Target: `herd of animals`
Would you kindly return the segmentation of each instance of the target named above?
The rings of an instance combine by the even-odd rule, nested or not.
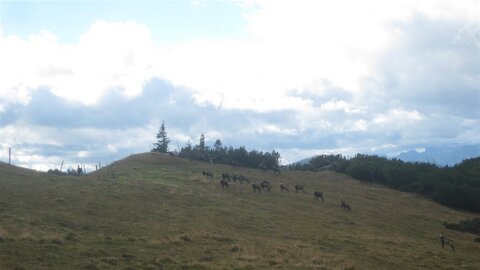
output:
[[[266,192],[270,192],[273,186],[266,180],[262,181],[258,184],[251,181],[246,177],[242,175],[232,174],[227,173],[223,172],[221,175],[220,184],[222,189],[224,188],[228,188],[231,181],[236,182],[242,183],[247,182],[245,183],[251,184],[253,191],[254,192],[262,193],[262,191]],[[319,191],[315,191],[313,194],[315,199],[324,201],[323,193]],[[343,200],[341,200],[341,206],[344,210],[348,211],[352,210],[349,204]],[[296,193],[300,191],[306,193],[304,186],[299,184],[295,184],[294,187]],[[214,177],[213,173],[203,169],[202,174],[205,177],[213,179]],[[287,186],[283,184],[280,184],[280,188],[281,192],[290,192]],[[276,173],[280,173],[279,171]]]
[[[230,181],[243,183],[244,182],[251,184],[254,193],[255,192],[262,193],[262,191],[266,192],[270,192],[273,186],[267,181],[262,181],[258,184],[249,180],[248,178],[242,175],[232,174],[227,173],[223,172],[221,175],[220,184],[222,188],[228,188]],[[455,251],[455,247],[453,241],[444,236],[443,233],[440,236],[440,240],[442,248],[446,245],[451,247],[452,251]],[[342,199],[340,206],[346,211],[352,211],[352,210],[349,204]],[[323,193],[316,190],[313,194],[315,199],[324,201]],[[299,184],[295,184],[294,187],[296,193],[300,191],[306,193],[304,186]],[[213,173],[203,169],[202,174],[205,177],[211,178],[213,180],[214,177]],[[281,183],[280,188],[281,192],[290,192],[287,186]],[[276,169],[278,170],[274,170],[274,174],[280,174],[280,170]]]

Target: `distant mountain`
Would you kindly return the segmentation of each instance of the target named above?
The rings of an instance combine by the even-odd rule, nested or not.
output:
[[[309,164],[309,163],[312,158],[313,157],[307,157],[309,158],[305,158],[301,160],[294,162],[288,165],[297,164],[305,165]]]
[[[415,162],[426,162],[434,164],[441,166],[445,166],[447,165],[452,166],[461,162],[465,159],[476,157],[480,156],[480,144],[476,144],[474,145],[455,145],[425,148],[424,151],[412,150],[407,151],[402,153],[395,157],[404,161]]]
[[[429,147],[421,150],[417,149],[418,150],[413,149],[402,153],[396,156],[391,156],[388,158],[396,158],[404,161],[411,162],[424,162],[438,165],[439,166],[452,166],[461,162],[466,159],[480,156],[480,144],[474,144],[472,145],[454,145],[434,147]],[[288,165],[299,164],[304,165],[309,163],[312,157],[308,157],[290,164]],[[388,157],[384,154],[376,154],[372,153],[372,155],[376,155],[384,157]]]

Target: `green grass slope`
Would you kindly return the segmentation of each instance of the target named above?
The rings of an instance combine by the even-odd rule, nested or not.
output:
[[[146,153],[129,157],[112,165],[115,179],[108,168],[80,177],[50,175],[19,168],[0,163],[0,269],[480,269],[480,244],[472,242],[474,235],[444,229],[441,221],[456,222],[461,219],[476,217],[473,213],[456,211],[414,195],[363,183],[334,172],[283,172],[280,176],[258,170],[202,163],[160,154]],[[221,189],[218,181],[221,172],[242,174],[256,181],[269,180],[274,187],[271,193],[254,194],[249,184],[231,183],[228,189]],[[438,235],[444,231],[455,243],[457,250],[441,249]],[[295,183],[304,184],[307,194],[297,193],[292,190]],[[212,181],[201,175],[203,168],[213,171],[216,177]],[[348,201],[352,207],[352,212],[343,211],[339,204],[342,199]],[[314,190],[323,191],[326,202],[314,200]],[[280,193],[279,182],[290,186],[290,193]]]

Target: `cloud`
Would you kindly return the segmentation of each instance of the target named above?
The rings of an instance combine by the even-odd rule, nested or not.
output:
[[[449,114],[465,117],[469,117],[480,114],[478,95],[480,82],[478,76],[480,69],[479,61],[480,55],[480,32],[478,25],[467,23],[463,21],[448,21],[430,20],[426,17],[417,15],[407,23],[402,23],[392,26],[392,31],[399,33],[398,43],[380,57],[376,69],[374,81],[377,92],[381,90],[383,99],[390,99],[404,105],[419,108],[430,113],[441,113],[448,110]],[[374,95],[375,91],[369,94]]]
[[[45,30],[26,39],[0,33],[0,116],[1,148],[14,147],[18,161],[27,166],[53,166],[63,159],[86,162],[111,159],[135,152],[148,151],[161,121],[165,121],[173,147],[182,146],[187,140],[196,143],[200,134],[206,133],[208,143],[221,138],[225,145],[245,146],[265,151],[280,150],[286,161],[294,161],[315,153],[390,153],[437,144],[478,142],[480,106],[479,58],[480,42],[477,1],[406,1],[398,2],[370,1],[359,3],[349,1],[325,2],[252,1],[252,6],[245,4],[247,36],[198,39],[184,43],[157,44],[146,26],[139,22],[117,22],[97,21],[73,44],[60,43],[54,33]],[[42,156],[47,157],[45,165],[40,165]],[[3,149],[0,158],[6,158]]]
[[[359,3],[344,1],[329,3],[303,0],[300,4],[287,1],[252,1],[254,8],[245,8],[248,37],[208,39],[201,39],[179,44],[156,44],[147,28],[139,22],[116,22],[96,21],[76,44],[61,44],[53,33],[46,30],[25,40],[12,36],[0,36],[0,47],[3,51],[0,69],[7,79],[1,82],[2,106],[9,100],[27,102],[31,91],[41,86],[48,87],[55,95],[87,104],[95,104],[107,90],[114,88],[122,89],[124,95],[130,98],[141,93],[144,83],[154,77],[165,79],[175,86],[187,87],[193,91],[197,102],[209,103],[229,109],[251,109],[262,111],[303,108],[310,105],[308,101],[290,92],[297,90],[306,91],[317,83],[325,81],[348,94],[365,95],[365,80],[377,87],[387,87],[382,92],[393,91],[397,84],[405,85],[403,76],[418,76],[410,79],[412,89],[426,78],[436,78],[436,72],[417,72],[425,62],[444,74],[452,70],[452,77],[461,72],[458,68],[467,68],[471,73],[476,64],[472,53],[478,52],[478,28],[476,24],[475,1],[466,1],[461,4],[444,1],[410,1],[394,2],[370,1]],[[433,88],[437,86],[452,89],[460,77],[428,84]],[[399,67],[400,74],[384,72],[382,68],[390,66]],[[470,93],[475,89],[476,79],[469,81]],[[443,60],[457,64],[446,69]],[[418,98],[431,97],[429,92]]]
[[[80,37],[78,44],[61,44],[55,35],[45,30],[26,39],[21,39],[15,36],[5,36],[0,31],[0,73],[2,77],[0,84],[0,107],[4,107],[6,103],[19,102],[27,103],[30,97],[30,93],[42,86],[47,87],[57,96],[66,98],[73,102],[81,102],[85,104],[93,104],[99,100],[105,92],[112,88],[121,88],[124,94],[129,97],[137,95],[142,91],[143,83],[152,77],[153,55],[153,41],[147,28],[141,24],[132,22],[116,23],[101,21],[93,23],[89,31]]]
[[[97,104],[89,105],[55,96],[49,88],[40,88],[32,92],[29,103],[24,104],[20,102],[9,104],[1,114],[0,130],[3,150],[13,145],[15,162],[26,165],[30,162],[37,163],[36,168],[45,168],[54,166],[66,158],[73,162],[91,162],[111,160],[122,157],[129,153],[149,151],[161,121],[165,121],[168,133],[172,140],[171,149],[182,146],[189,140],[196,143],[200,134],[204,133],[208,137],[207,142],[213,142],[216,138],[237,146],[248,145],[255,136],[267,136],[274,134],[281,138],[283,130],[276,126],[282,121],[293,122],[291,118],[282,116],[283,112],[260,113],[252,110],[225,110],[210,104],[204,105],[196,103],[190,91],[183,88],[178,88],[160,79],[153,79],[145,84],[141,94],[130,98],[123,95],[120,89],[107,91]],[[255,145],[264,150],[271,150],[273,145],[266,139]],[[49,163],[37,164],[41,159],[30,159],[27,155],[48,157]]]
[[[321,127],[310,126],[302,124],[302,114],[289,110],[266,112],[260,112],[253,110],[228,110],[208,104],[197,104],[189,90],[177,87],[158,79],[154,79],[145,84],[143,93],[130,99],[122,95],[120,90],[107,92],[96,105],[88,105],[77,102],[73,103],[67,99],[55,96],[48,88],[42,88],[34,91],[28,104],[19,103],[8,106],[1,116],[2,149],[13,146],[15,161],[27,165],[30,160],[38,168],[52,168],[66,159],[72,167],[78,162],[93,164],[99,160],[103,162],[122,157],[129,153],[148,151],[155,140],[154,136],[162,120],[166,123],[168,135],[172,140],[172,149],[184,145],[188,140],[196,144],[201,133],[207,135],[207,143],[211,143],[220,138],[226,145],[243,146],[264,151],[275,149],[303,149],[307,151],[313,148],[329,149],[342,147],[341,143],[353,136],[361,137],[356,132],[327,126]],[[27,155],[48,157],[49,164],[39,163],[40,159],[28,159]]]
[[[392,125],[397,125],[408,124],[417,121],[421,120],[424,118],[419,112],[415,110],[411,111],[400,109],[393,109],[384,114],[376,116],[373,121],[376,124],[380,126],[388,125],[388,124]]]
[[[401,52],[404,44],[414,45],[417,38],[414,31],[420,16],[431,25],[415,32],[420,35],[425,32],[424,39],[435,43],[434,37],[429,36],[430,29],[436,35],[442,35],[441,28],[446,25],[450,31],[461,24],[477,25],[476,1],[467,1],[459,5],[450,1],[404,1],[394,2],[370,1],[359,3],[348,1],[337,1],[333,3],[314,1],[293,2],[289,1],[252,1],[254,8],[248,11],[246,15],[249,39],[203,40],[179,45],[172,48],[161,48],[160,52],[165,64],[159,67],[159,73],[176,85],[182,85],[197,91],[197,99],[228,108],[252,108],[257,110],[299,108],[309,105],[287,93],[295,89],[302,89],[319,81],[328,81],[337,87],[358,95],[364,94],[364,79],[376,76],[379,71],[377,61],[386,61],[386,54],[397,53],[396,59],[417,59],[415,50]],[[410,42],[403,39],[404,35],[415,39]],[[396,24],[403,24],[406,28],[391,27]],[[430,27],[441,21],[442,26]],[[460,48],[449,48],[456,51]],[[407,25],[413,28],[407,30]]]

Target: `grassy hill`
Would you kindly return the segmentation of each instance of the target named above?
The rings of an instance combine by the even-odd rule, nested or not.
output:
[[[443,229],[442,221],[454,222],[479,215],[453,210],[418,196],[360,182],[344,175],[331,172],[283,172],[280,176],[258,170],[211,164],[151,153],[130,156],[112,165],[115,179],[108,168],[80,177],[50,175],[0,163],[0,269],[427,269],[480,269],[480,244],[472,242],[474,235]],[[221,190],[218,180],[221,172],[242,174],[256,181],[267,180],[273,184],[272,193],[253,193],[249,184],[230,183],[230,188]],[[455,242],[457,250],[442,249],[438,237],[442,231]],[[306,194],[292,192],[295,183],[305,184]],[[201,175],[203,168],[214,172],[216,180],[209,180]],[[339,204],[342,199],[348,201],[352,207],[352,212],[343,211]],[[323,191],[325,202],[315,200],[313,194],[315,190]],[[290,186],[290,193],[280,193],[279,182]]]

